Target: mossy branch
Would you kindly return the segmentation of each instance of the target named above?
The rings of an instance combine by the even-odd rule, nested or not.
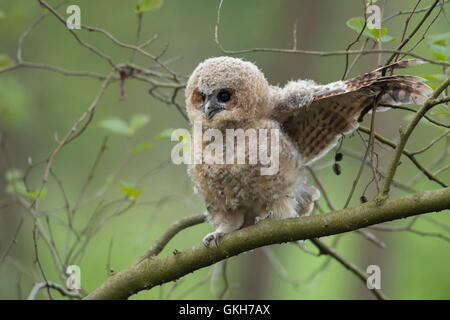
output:
[[[218,247],[206,248],[201,244],[163,258],[155,256],[150,257],[126,269],[116,273],[107,279],[105,283],[88,295],[85,299],[125,299],[142,290],[150,289],[161,284],[176,280],[192,272],[220,261],[247,251],[260,247],[273,244],[322,237],[351,231],[381,223],[426,213],[440,211],[450,208],[450,187],[437,190],[422,192],[392,200],[384,200],[377,199],[358,206],[329,213],[298,218],[293,218],[279,221],[265,220],[253,226],[242,229],[225,236]]]

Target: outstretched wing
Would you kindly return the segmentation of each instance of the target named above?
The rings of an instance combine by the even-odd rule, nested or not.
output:
[[[278,93],[278,101],[273,110],[271,116],[281,123],[281,127],[292,139],[303,158],[304,164],[311,163],[327,153],[335,145],[342,134],[347,134],[354,131],[358,126],[358,118],[372,109],[375,101],[378,96],[381,104],[396,105],[414,103],[422,104],[433,90],[423,83],[423,79],[419,77],[403,75],[382,76],[382,72],[399,68],[405,68],[415,64],[424,63],[420,60],[415,59],[399,61],[389,65],[344,81],[340,81],[326,85],[317,85],[310,81],[299,81],[290,83]]]

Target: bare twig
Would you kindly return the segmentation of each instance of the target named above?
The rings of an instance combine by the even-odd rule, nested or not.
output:
[[[334,258],[338,262],[354,274],[366,284],[368,278],[367,274],[358,267],[352,263],[348,261],[336,252],[335,250],[328,246],[322,241],[318,239],[310,239],[313,244],[317,246],[321,253],[328,255]],[[382,300],[386,300],[387,296],[379,289],[373,289],[369,291],[371,291],[378,299]]]
[[[36,283],[33,287],[28,297],[28,300],[34,300],[39,291],[44,288],[49,288],[57,290],[61,295],[72,298],[76,298],[80,299],[82,298],[81,294],[77,291],[70,291],[65,288],[59,284],[53,282],[47,281],[45,282]]]
[[[313,55],[321,57],[335,56],[342,55],[356,55],[360,54],[364,55],[371,54],[390,53],[394,55],[395,54],[405,54],[410,56],[416,58],[426,61],[433,64],[446,66],[450,66],[449,62],[434,60],[423,57],[411,52],[407,52],[399,50],[383,49],[359,50],[346,50],[326,51],[296,50],[290,49],[268,48],[254,48],[239,50],[228,50],[223,47],[219,40],[220,13],[223,2],[223,0],[219,4],[215,30],[215,41],[217,45],[222,52],[226,54],[233,55],[250,53],[259,52],[266,52],[279,53],[292,54]],[[411,35],[403,42],[407,43],[412,35]]]

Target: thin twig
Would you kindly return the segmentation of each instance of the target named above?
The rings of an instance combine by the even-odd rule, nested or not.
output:
[[[335,250],[328,246],[322,241],[318,239],[311,239],[312,243],[317,246],[321,253],[328,255],[334,258],[338,262],[359,278],[366,286],[368,275],[362,271],[359,267],[348,261],[336,252]],[[369,290],[377,297],[377,299],[384,300],[388,299],[386,295],[379,289],[373,289]]]
[[[72,298],[76,298],[81,299],[82,297],[78,291],[70,291],[65,288],[59,284],[53,282],[48,281],[44,282],[36,283],[33,287],[28,297],[28,300],[34,300],[39,291],[44,288],[49,288],[57,290],[61,295]]]

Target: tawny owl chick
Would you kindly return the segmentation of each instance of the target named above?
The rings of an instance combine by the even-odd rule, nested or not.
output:
[[[200,151],[206,151],[213,142],[224,138],[219,149],[201,154],[201,162],[190,164],[188,171],[197,189],[204,197],[207,210],[204,214],[216,230],[204,237],[203,242],[206,246],[213,240],[217,241],[222,235],[252,224],[269,216],[276,219],[295,217],[310,213],[320,194],[316,188],[306,183],[304,167],[326,154],[336,143],[342,134],[350,133],[358,127],[358,118],[371,109],[377,97],[385,104],[423,103],[431,89],[423,83],[421,78],[413,76],[382,76],[382,71],[408,67],[422,62],[418,60],[400,61],[345,81],[338,81],[322,86],[310,80],[291,81],[283,88],[269,85],[262,72],[252,63],[229,57],[210,58],[199,64],[190,77],[186,88],[186,105],[191,124],[201,125],[202,133],[212,129],[214,138],[204,138],[200,143]],[[244,137],[244,163],[236,161],[238,149],[234,140],[232,150],[227,150],[226,135],[240,129],[248,133],[253,129],[259,132],[279,132],[278,136],[267,134],[265,140],[256,139],[256,151],[263,149],[272,156],[277,152],[277,169],[269,174],[262,174],[261,168],[267,168],[267,163],[249,161],[251,154],[251,135]],[[226,161],[207,161],[227,151],[236,156],[233,163]]]

